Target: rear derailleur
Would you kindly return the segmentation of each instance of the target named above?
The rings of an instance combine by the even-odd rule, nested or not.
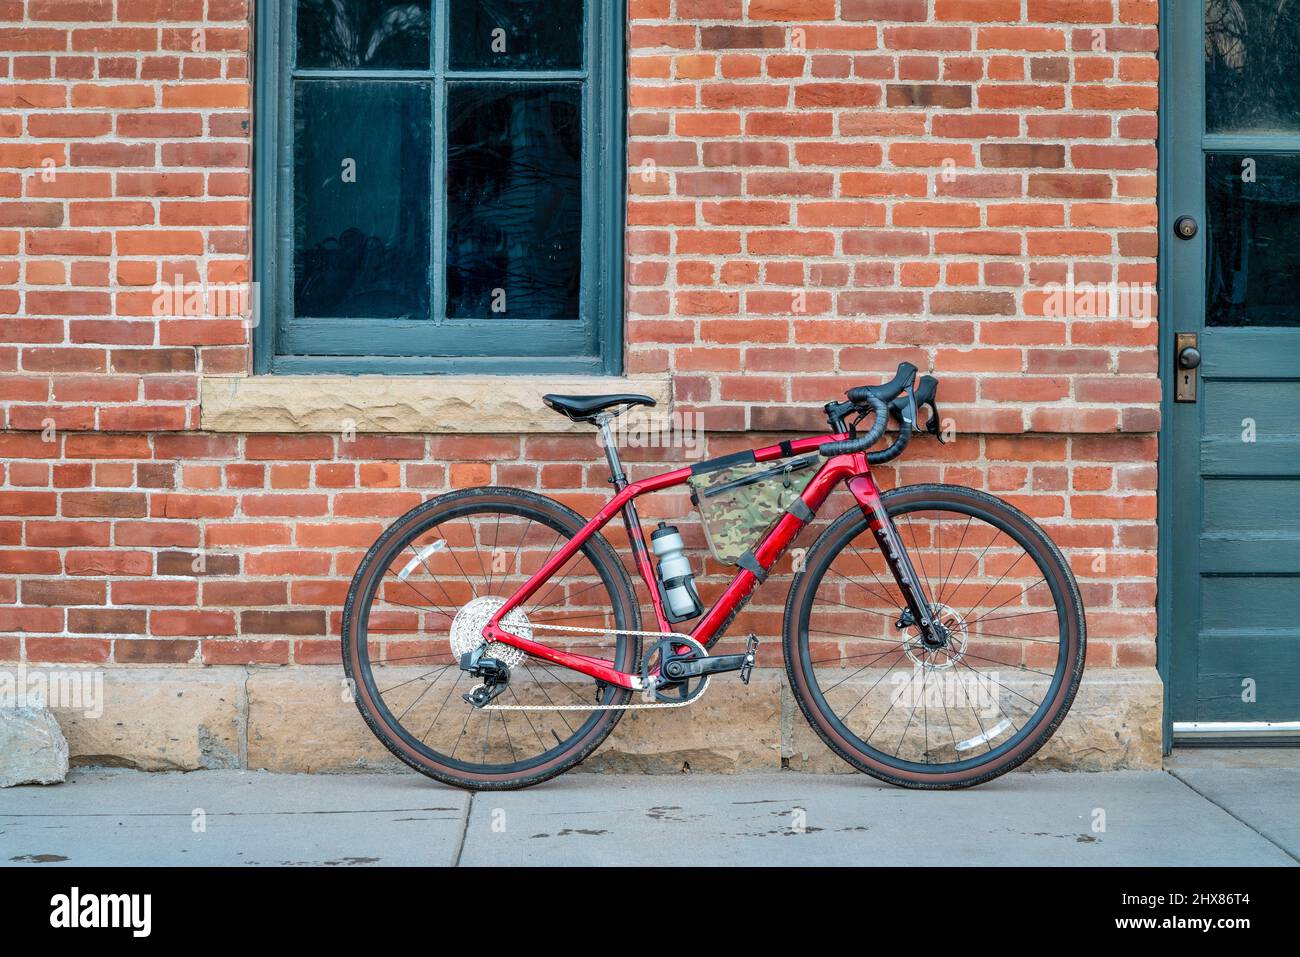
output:
[[[482,678],[483,682],[461,696],[463,700],[478,709],[485,706],[506,690],[509,678],[509,668],[503,661],[485,655],[486,643],[460,657],[460,669],[473,676]]]

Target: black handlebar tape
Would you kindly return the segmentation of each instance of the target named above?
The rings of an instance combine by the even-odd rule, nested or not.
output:
[[[866,402],[870,395],[889,403],[905,389],[912,384],[918,368],[909,362],[902,362],[899,366],[895,377],[887,383],[875,386],[862,386],[849,389],[846,393],[849,399],[856,403]]]
[[[867,457],[868,464],[875,465],[890,461],[898,457],[909,443],[913,433],[913,429],[906,421],[902,420],[895,440],[888,448],[875,452],[868,452]]]
[[[819,451],[823,456],[830,457],[843,454],[850,454],[864,451],[880,439],[888,425],[888,408],[884,400],[873,394],[868,394],[861,400],[866,402],[874,413],[874,419],[870,431],[865,435],[850,439],[825,443],[819,447]]]

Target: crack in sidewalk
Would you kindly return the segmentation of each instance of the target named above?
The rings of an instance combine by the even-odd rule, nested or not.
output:
[[[421,813],[458,810],[453,807],[414,807],[410,808],[375,808],[327,810],[245,811],[210,812],[209,817],[260,817],[358,814]],[[55,818],[192,818],[192,812],[77,812],[9,813],[0,813],[0,819]]]
[[[1265,832],[1234,812],[1229,808],[1196,787],[1189,781],[1180,776],[1176,769],[1166,768],[1165,772],[1199,797],[1216,807],[1276,848],[1292,860],[1300,864],[1300,857]]]
[[[476,792],[471,791],[466,805],[463,825],[452,863],[453,868],[460,866],[461,859],[466,841]]]

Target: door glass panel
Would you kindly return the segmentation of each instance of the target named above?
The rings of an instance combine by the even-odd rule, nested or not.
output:
[[[582,91],[579,83],[491,82],[448,82],[447,205],[447,316],[457,318],[578,319],[581,270],[581,229]]]
[[[584,32],[584,0],[450,0],[450,64],[453,70],[541,70],[582,69]]]
[[[1300,4],[1283,0],[1205,0],[1205,126],[1208,133],[1255,132],[1300,132],[1300,9]]]
[[[301,80],[296,84],[294,100],[294,217],[295,315],[300,317],[427,318],[429,313],[431,90],[426,82]]]
[[[1300,276],[1300,154],[1209,153],[1206,157],[1207,276],[1206,291],[1206,324],[1213,326],[1300,326],[1300,300],[1295,291],[1296,276]]]
[[[430,69],[430,48],[431,0],[297,0],[297,66],[304,68],[331,69]]]

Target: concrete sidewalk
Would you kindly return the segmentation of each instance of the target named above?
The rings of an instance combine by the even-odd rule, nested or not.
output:
[[[209,771],[182,774],[89,769],[75,771],[64,785],[0,790],[0,863],[8,865],[562,865],[695,864],[714,865],[1294,865],[1300,862],[1300,824],[1294,808],[1300,789],[1300,751],[1190,752],[1176,756],[1165,772],[1016,773],[969,792],[913,792],[877,785],[860,775],[640,776],[571,773],[531,791],[469,795],[412,775],[280,775],[263,772]]]

